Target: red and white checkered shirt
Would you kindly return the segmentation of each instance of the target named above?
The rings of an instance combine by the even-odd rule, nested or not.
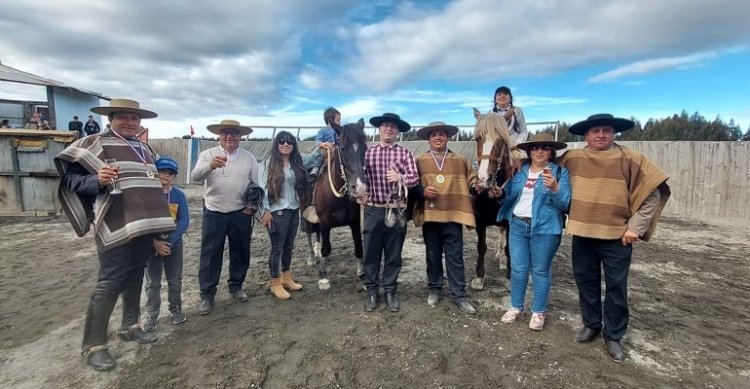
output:
[[[386,173],[392,166],[400,175],[402,181],[407,188],[415,186],[419,181],[419,176],[413,154],[407,149],[396,144],[386,146],[381,143],[368,148],[365,155],[365,170],[368,180],[368,193],[369,191],[368,203],[386,203],[390,198],[391,193],[395,190],[396,183],[388,183],[386,177]]]

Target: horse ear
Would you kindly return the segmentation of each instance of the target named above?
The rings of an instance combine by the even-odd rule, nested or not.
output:
[[[363,118],[360,118],[358,122],[356,123],[359,130],[363,130],[365,125]]]
[[[481,112],[476,108],[473,108],[473,114],[476,120],[479,120],[481,116]]]

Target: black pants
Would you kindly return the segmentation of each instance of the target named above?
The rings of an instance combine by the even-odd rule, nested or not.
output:
[[[364,251],[364,257],[365,285],[370,293],[377,293],[380,283],[379,276],[381,255],[384,254],[383,273],[382,285],[386,293],[396,292],[398,279],[402,264],[401,254],[407,228],[396,225],[392,227],[386,227],[384,221],[386,209],[377,207],[367,206],[364,212],[364,229],[363,233]]]
[[[275,232],[269,234],[271,242],[271,250],[269,256],[269,271],[272,278],[279,278],[282,272],[290,270],[295,239],[299,223],[299,209],[284,209],[279,211],[273,212],[273,224],[275,228]]]
[[[213,299],[220,279],[224,250],[225,238],[229,240],[229,270],[228,287],[230,291],[241,290],[250,264],[250,248],[252,228],[252,216],[245,214],[240,210],[228,213],[215,212],[204,208],[202,231],[202,240],[199,270],[199,283],[201,298],[208,298]]]
[[[586,327],[597,330],[601,329],[603,334],[606,339],[617,341],[621,340],[627,329],[629,317],[627,290],[627,280],[632,254],[632,245],[623,246],[620,239],[610,240],[605,240],[572,236],[572,266],[579,293],[579,301],[583,322]],[[601,300],[601,270],[603,266],[606,289],[603,310]]]
[[[153,235],[148,235],[135,238],[125,244],[106,251],[98,251],[100,265],[97,280],[89,302],[84,329],[82,348],[84,352],[94,346],[107,345],[107,330],[109,319],[117,301],[118,296],[122,295],[123,313],[121,328],[126,328],[138,324],[140,312],[140,297],[146,263],[152,249]]]
[[[442,256],[445,252],[445,266],[447,273],[450,293],[453,300],[457,301],[466,298],[465,285],[465,271],[463,253],[463,225],[456,223],[444,223],[426,222],[423,226],[423,235],[426,246],[426,259],[428,286],[431,290],[442,290],[443,284],[443,263]]]

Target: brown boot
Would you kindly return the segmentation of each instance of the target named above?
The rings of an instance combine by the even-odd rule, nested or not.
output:
[[[271,287],[271,293],[277,298],[281,300],[288,300],[291,296],[284,288],[280,278],[272,278]]]
[[[283,271],[282,273],[281,282],[284,288],[288,290],[294,291],[298,291],[303,289],[302,285],[295,282],[292,276],[292,275],[291,271]]]

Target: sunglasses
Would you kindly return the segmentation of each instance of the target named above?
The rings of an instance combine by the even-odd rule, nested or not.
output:
[[[240,135],[240,133],[235,131],[222,131],[220,135],[220,136],[227,137],[239,137]]]
[[[277,141],[278,145],[292,145],[292,146],[296,143],[294,140],[286,139],[281,139]]]
[[[530,147],[530,150],[538,150],[540,149],[544,151],[552,151],[553,149],[552,147],[544,145],[534,145]]]

